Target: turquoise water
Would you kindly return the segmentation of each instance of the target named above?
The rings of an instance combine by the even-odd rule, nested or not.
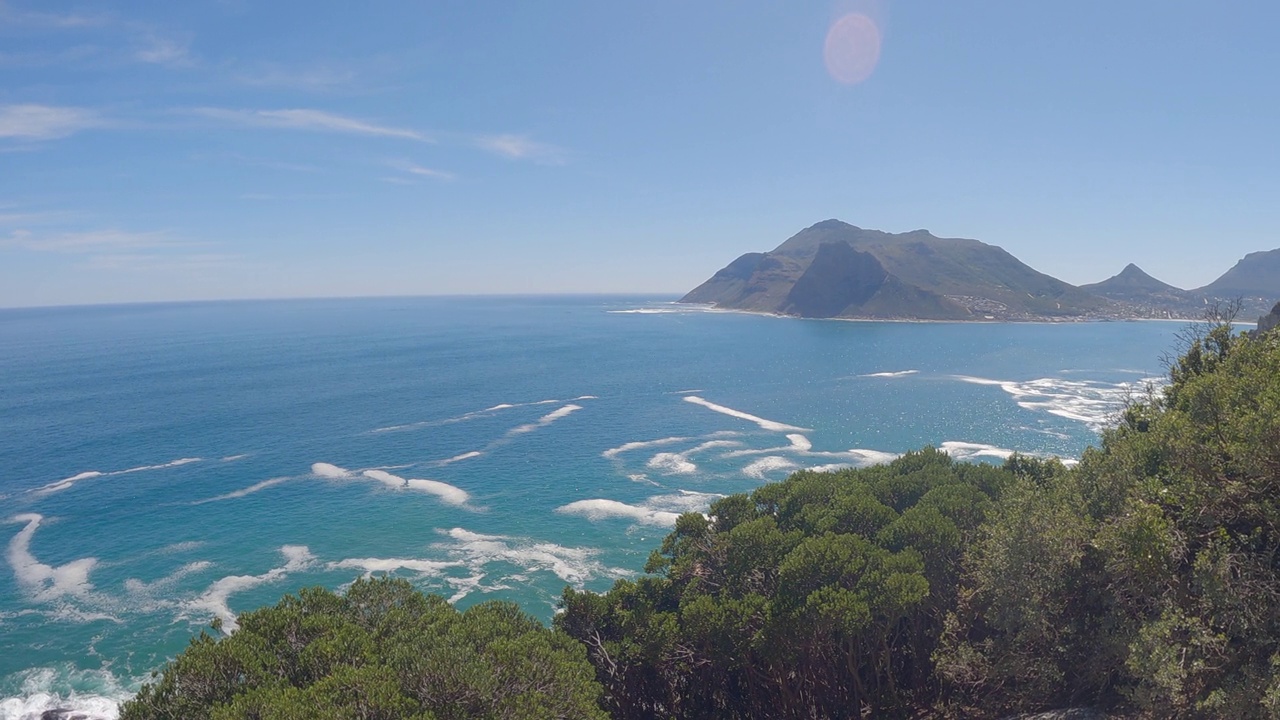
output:
[[[465,605],[493,598],[511,599],[547,620],[564,585],[601,590],[638,571],[679,512],[704,509],[718,495],[745,491],[801,467],[865,465],[931,443],[966,459],[998,461],[1011,450],[1076,458],[1132,391],[1156,375],[1180,325],[1172,323],[1008,324],[930,324],[811,321],[689,310],[655,298],[394,299],[214,303],[0,311],[0,546],[0,719],[28,717],[47,707],[75,707],[113,718],[114,704],[215,617],[227,619],[306,585],[342,586],[367,572],[392,572]]]

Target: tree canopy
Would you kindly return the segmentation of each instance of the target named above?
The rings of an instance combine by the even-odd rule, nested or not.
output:
[[[202,633],[123,709],[122,720],[397,720],[536,719],[555,718],[596,719],[606,717],[596,704],[600,691],[582,647],[562,634],[552,632],[509,602],[487,602],[459,613],[440,596],[419,594],[405,580],[361,579],[341,596],[319,587],[284,597],[277,605],[240,615],[240,630],[219,640]]]

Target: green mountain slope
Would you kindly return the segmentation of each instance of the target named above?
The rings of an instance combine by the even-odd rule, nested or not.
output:
[[[1077,317],[1106,310],[1110,302],[1033,269],[999,247],[968,239],[939,238],[924,230],[900,234],[864,229],[836,220],[826,220],[801,231],[770,252],[745,254],[682,298],[681,302],[713,304],[725,308],[781,313],[806,317],[847,317],[933,319],[1024,319]]]

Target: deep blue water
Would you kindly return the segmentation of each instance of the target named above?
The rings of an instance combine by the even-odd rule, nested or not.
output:
[[[1173,348],[1177,323],[933,324],[812,321],[686,310],[652,298],[559,297],[555,298],[426,298],[212,303],[0,311],[0,571],[0,720],[67,703],[111,717],[117,701],[211,620],[275,601],[280,595],[314,583],[337,588],[370,571],[390,571],[465,605],[493,598],[510,599],[548,620],[565,584],[604,591],[617,578],[637,573],[680,511],[704,509],[718,495],[748,490],[800,467],[868,464],[923,445],[943,446],[959,458],[998,461],[1011,450],[1076,458],[1133,390],[1162,372],[1161,355]]]

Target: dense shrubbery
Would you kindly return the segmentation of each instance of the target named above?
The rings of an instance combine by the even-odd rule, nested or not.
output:
[[[1218,325],[1195,339],[1171,368],[1171,384],[1163,394],[1128,409],[1119,427],[1105,433],[1101,447],[1089,450],[1074,471],[1020,480],[1004,497],[970,553],[960,606],[950,623],[940,668],[969,701],[991,710],[1080,702],[1121,706],[1154,717],[1280,717],[1280,333],[1252,339]]]
[[[553,633],[509,603],[487,602],[460,613],[439,596],[423,596],[402,580],[359,580],[342,597],[320,588],[304,589],[297,597],[287,596],[276,606],[244,614],[236,634],[217,640],[203,633],[123,710],[122,720],[226,720],[245,718],[260,720],[464,720],[472,718],[605,718],[597,705],[599,689],[581,646],[559,633]]]
[[[1142,717],[1230,718],[1280,717],[1280,333],[1235,337],[1224,324],[1198,334],[1171,368],[1168,388],[1133,405],[1076,468],[1015,456],[1003,468],[957,463],[929,448],[880,467],[831,473],[798,472],[786,481],[715,502],[708,516],[686,513],[650,560],[646,575],[601,595],[567,589],[552,632],[506,604],[490,603],[459,614],[438,597],[423,597],[399,581],[360,581],[343,598],[316,588],[241,618],[242,630],[221,641],[202,635],[125,709],[124,718],[393,718],[702,717],[761,718],[954,716],[987,717],[1064,705],[1092,705]]]
[[[924,449],[881,467],[832,473],[798,472],[786,481],[716,502],[707,517],[685,514],[648,565],[656,575],[619,583],[606,595],[566,590],[556,626],[585,644],[606,690],[606,706],[615,718],[686,717],[849,717],[863,708],[887,712],[930,703],[937,693],[930,658],[947,612],[953,608],[961,552],[1012,473],[988,466],[956,463],[943,453]]]

